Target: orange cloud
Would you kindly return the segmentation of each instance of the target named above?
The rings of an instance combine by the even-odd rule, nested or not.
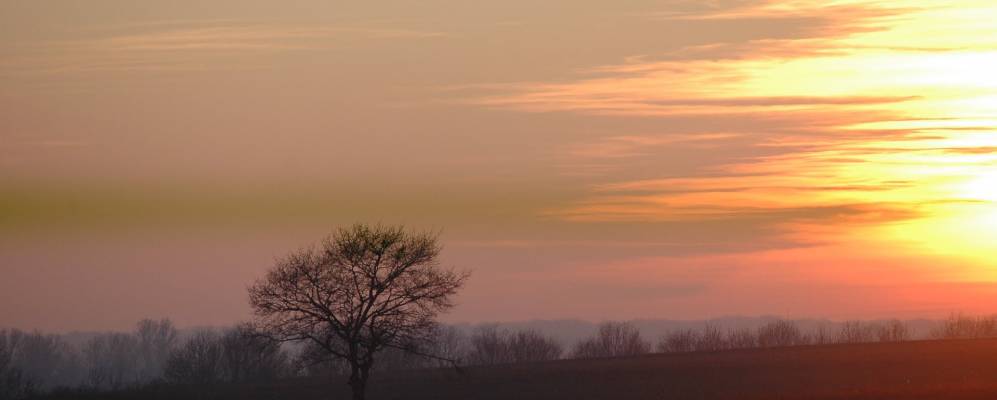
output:
[[[546,214],[571,221],[651,221],[761,218],[796,235],[857,242],[895,239],[904,228],[925,248],[954,243],[931,233],[953,226],[973,226],[969,214],[997,214],[997,189],[988,188],[997,160],[996,122],[987,117],[997,110],[997,87],[989,76],[997,63],[997,43],[987,22],[997,11],[997,6],[981,1],[943,2],[924,0],[915,2],[883,1],[870,5],[855,1],[747,2],[711,10],[658,16],[664,18],[732,23],[751,18],[814,19],[822,27],[811,36],[699,45],[685,52],[653,57],[630,57],[621,64],[589,69],[580,77],[557,83],[520,84],[472,101],[479,105],[530,112],[562,112],[624,118],[652,118],[676,124],[675,132],[650,140],[618,136],[596,139],[569,149],[566,154],[579,160],[602,159],[605,183],[595,184],[584,198]],[[647,160],[678,155],[677,145],[699,134],[717,158],[680,173],[664,170],[654,177]],[[730,136],[716,138],[709,118],[740,121],[741,125],[726,129]],[[972,258],[990,250],[979,245],[973,248],[960,247]],[[836,229],[806,230],[804,226],[822,224]]]

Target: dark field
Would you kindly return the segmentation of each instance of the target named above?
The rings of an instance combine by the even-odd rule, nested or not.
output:
[[[442,370],[402,373],[374,377],[369,399],[751,399],[997,399],[997,339],[871,344],[815,346],[670,355],[654,355],[623,359],[573,360],[494,367],[467,368],[462,371]],[[347,388],[342,382],[299,379],[264,385],[143,389],[128,393],[94,396],[53,396],[48,398],[164,399],[169,398],[234,399],[308,399],[349,398]]]

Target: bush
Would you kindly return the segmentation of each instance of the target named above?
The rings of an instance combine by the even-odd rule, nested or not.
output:
[[[469,364],[480,365],[492,365],[510,363],[546,361],[559,359],[563,352],[563,347],[552,338],[545,336],[534,330],[523,330],[511,333],[494,325],[486,325],[478,328],[470,337],[470,351],[468,355]]]
[[[682,353],[695,351],[698,335],[693,329],[684,329],[670,332],[661,338],[657,346],[657,351],[663,353]]]
[[[875,341],[877,333],[875,326],[863,323],[859,321],[847,321],[842,324],[837,341],[839,343],[867,343]]]
[[[16,330],[10,330],[7,335],[7,340],[11,350],[11,364],[18,370],[21,376],[20,380],[27,383],[34,391],[46,391],[58,386],[77,384],[81,378],[80,369],[76,352],[57,335],[45,335],[38,332],[28,333]]]
[[[440,358],[428,360],[428,367],[446,367],[451,366],[451,363],[445,360],[452,360],[457,363],[466,362],[468,357],[468,339],[464,333],[456,327],[443,325],[438,327],[434,330],[431,343],[428,346],[429,353]]]
[[[219,335],[213,331],[205,330],[196,333],[179,348],[172,352],[167,362],[164,375],[166,380],[171,383],[194,384],[207,384],[219,382],[223,379],[220,366],[223,353],[223,349]]]
[[[777,320],[765,324],[758,328],[757,335],[758,345],[761,347],[781,347],[801,345],[808,342],[797,325],[791,321]]]
[[[545,336],[534,330],[522,330],[512,334],[508,340],[508,347],[511,352],[511,358],[513,362],[534,362],[555,360],[560,358],[563,352],[563,347],[552,338]]]
[[[22,371],[14,365],[14,344],[10,338],[10,331],[0,331],[0,400],[9,400],[20,399],[29,396],[33,391],[33,385],[24,375]]]
[[[809,335],[808,341],[810,344],[823,345],[837,343],[837,334],[831,330],[827,323],[822,323],[814,329]]]
[[[701,331],[695,346],[695,351],[716,351],[726,349],[726,341],[722,332],[718,326],[708,322]]]
[[[221,372],[220,377],[230,382],[269,381],[289,375],[291,370],[288,355],[281,348],[280,343],[260,335],[247,325],[239,325],[224,334],[219,340],[221,348],[220,361]]]
[[[469,363],[473,365],[490,365],[503,364],[512,362],[512,354],[507,337],[507,332],[499,329],[497,325],[485,325],[477,328],[470,338],[470,352],[468,356]]]
[[[937,328],[931,332],[931,337],[937,339],[961,339],[980,338],[997,337],[997,319],[994,317],[969,317],[962,314],[953,314]]]
[[[758,347],[758,339],[755,333],[751,329],[743,328],[741,329],[735,329],[728,331],[727,338],[727,347],[734,349],[749,349]]]
[[[879,342],[901,342],[910,340],[911,336],[909,328],[902,321],[896,320],[891,320],[878,327],[877,332],[876,331]]]
[[[605,322],[599,326],[598,331],[594,337],[582,341],[576,344],[573,352],[574,358],[594,358],[636,356],[650,352],[650,343],[643,339],[638,328],[629,322]]]
[[[142,382],[149,382],[162,379],[165,366],[171,352],[176,345],[178,334],[177,330],[169,319],[164,319],[157,321],[146,319],[137,323],[135,333],[137,344],[139,369],[138,370],[138,379]]]
[[[94,390],[117,390],[138,382],[138,342],[133,336],[121,333],[99,335],[86,343],[83,350],[83,355],[85,366],[87,372],[86,385]]]

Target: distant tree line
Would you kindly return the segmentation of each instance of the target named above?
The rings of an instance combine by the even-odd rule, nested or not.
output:
[[[717,325],[708,323],[700,330],[691,329],[677,330],[664,335],[659,340],[656,350],[661,353],[675,353],[781,347],[809,345],[821,345],[845,343],[894,342],[911,340],[910,328],[901,321],[873,322],[846,321],[836,331],[823,324],[809,331],[805,331],[792,321],[776,320],[764,324],[754,329],[742,328],[724,330]]]
[[[171,383],[182,384],[255,381],[275,379],[293,375],[294,371],[293,363],[288,351],[276,343],[253,333],[246,325],[224,330],[203,329],[189,334],[181,340],[181,334],[170,320],[141,320],[132,333],[99,333],[79,344],[70,344],[64,336],[14,330],[0,330],[0,400],[22,399],[56,389],[98,392],[117,390],[154,383]]]
[[[349,376],[350,366],[319,349],[278,343],[245,324],[226,329],[198,329],[181,333],[170,320],[147,320],[139,321],[133,332],[96,334],[79,343],[71,343],[65,336],[0,329],[0,400],[21,399],[53,390],[109,391],[151,384],[209,384],[227,382],[259,382],[297,376]],[[901,342],[915,339],[908,325],[898,320],[876,322],[854,321],[821,325],[804,330],[794,321],[774,320],[752,328],[725,328],[715,323],[704,323],[699,329],[677,329],[662,335],[655,341],[643,337],[638,327],[631,322],[607,322],[600,324],[592,335],[567,348],[555,338],[533,329],[512,330],[492,323],[467,329],[443,325],[434,330],[431,340],[425,341],[420,349],[384,349],[375,369],[386,372],[391,371],[448,367],[446,360],[457,360],[464,366],[543,362],[567,358],[627,357],[653,353],[681,353],[794,346],[882,342]],[[973,317],[954,313],[921,339],[964,339],[997,337],[997,317]],[[435,354],[440,358],[423,357],[418,354]]]

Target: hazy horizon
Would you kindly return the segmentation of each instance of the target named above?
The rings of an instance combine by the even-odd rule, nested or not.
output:
[[[953,312],[991,314],[997,293],[997,106],[995,4],[981,0],[793,0],[641,1],[465,2],[449,0],[376,3],[244,0],[144,2],[118,0],[50,2],[0,2],[0,326],[53,331],[128,329],[144,316],[169,317],[184,326],[227,325],[250,317],[246,289],[278,259],[350,223],[379,223],[440,232],[443,264],[474,271],[445,322],[551,320],[705,319],[724,315],[772,315],[836,319],[943,318]]]
[[[453,321],[441,323],[441,326],[457,328],[469,335],[482,328],[495,327],[512,332],[525,331],[535,331],[559,340],[568,347],[596,331],[600,325],[608,322],[633,324],[649,341],[659,340],[668,333],[684,330],[701,331],[704,327],[713,326],[726,331],[742,329],[756,330],[767,323],[778,321],[790,322],[796,326],[806,335],[821,327],[832,333],[838,333],[845,324],[856,323],[869,328],[871,333],[882,323],[900,321],[911,334],[910,340],[935,339],[945,339],[932,336],[933,330],[956,318],[985,319],[992,316],[977,316],[954,313],[945,318],[922,318],[902,319],[890,318],[855,320],[836,320],[815,317],[785,318],[775,315],[764,315],[750,316],[736,315],[697,319],[642,318],[627,320],[588,320],[572,318],[495,321]],[[110,333],[133,333],[140,320],[175,322],[168,317],[147,316],[129,326],[104,330],[84,330],[74,329],[58,331],[44,331],[14,326],[0,326],[0,330],[16,330],[27,333],[37,332],[46,335],[61,335],[78,344],[94,335]],[[240,321],[235,324],[205,325],[172,325],[182,334],[191,334],[206,330],[223,332],[236,327]]]

